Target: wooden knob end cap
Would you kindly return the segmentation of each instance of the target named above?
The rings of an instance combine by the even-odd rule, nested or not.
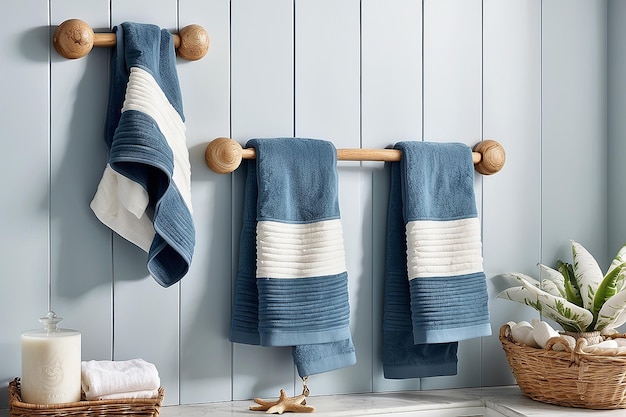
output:
[[[85,56],[90,52],[94,45],[94,33],[91,27],[85,22],[79,19],[71,19],[65,21],[58,26],[53,35],[53,44],[56,51],[62,56],[69,59],[75,59]]]
[[[480,161],[475,166],[476,171],[484,175],[491,175],[500,171],[504,166],[506,159],[505,151],[502,145],[497,141],[488,139],[480,142],[475,146],[473,150],[480,153],[482,156]]]
[[[205,159],[208,167],[215,172],[221,174],[229,173],[235,171],[241,163],[242,159],[242,146],[237,142],[229,138],[217,138],[208,144],[205,153]]]
[[[180,43],[177,50],[177,53],[181,58],[192,61],[198,60],[204,57],[208,51],[210,43],[210,39],[206,30],[201,25],[193,24],[183,28],[179,31]]]

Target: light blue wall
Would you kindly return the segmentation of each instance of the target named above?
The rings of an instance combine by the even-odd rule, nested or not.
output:
[[[609,255],[626,242],[626,191],[626,164],[624,160],[626,153],[626,119],[624,115],[626,108],[626,59],[626,27],[623,22],[626,17],[626,2],[619,0],[609,0],[608,7],[608,87],[608,138],[608,218]]]
[[[542,184],[542,259],[551,265],[558,257],[565,258],[570,250],[568,239],[573,239],[582,243],[589,251],[597,256],[604,269],[608,267],[610,259],[603,257],[609,252],[613,256],[618,247],[608,249],[606,216],[607,208],[607,70],[607,3],[598,2],[593,5],[583,0],[543,1],[542,44],[542,152],[541,156]]]
[[[310,378],[312,394],[424,389],[510,384],[513,380],[497,337],[501,323],[535,316],[527,307],[494,299],[506,284],[497,275],[508,271],[535,272],[535,264],[567,256],[568,238],[582,242],[606,265],[623,233],[607,221],[608,207],[621,204],[606,193],[619,185],[607,179],[607,161],[612,164],[611,179],[624,169],[616,156],[620,141],[607,143],[607,137],[617,137],[622,124],[607,124],[607,98],[617,105],[620,97],[607,93],[607,75],[614,82],[621,61],[607,53],[607,16],[624,9],[620,2],[591,0],[259,0],[21,0],[3,5],[0,91],[4,174],[1,181],[2,279],[0,290],[0,408],[6,408],[6,385],[20,373],[19,333],[39,326],[37,321],[50,307],[65,319],[61,325],[83,332],[83,359],[123,359],[141,357],[158,365],[168,405],[275,396],[281,387],[293,392],[300,390],[289,350],[233,345],[227,340],[241,215],[243,179],[241,173],[218,175],[207,169],[203,157],[206,144],[215,137],[230,136],[242,143],[251,137],[298,135],[330,139],[340,148],[383,147],[400,140],[461,141],[470,145],[487,138],[499,140],[508,152],[504,171],[490,177],[476,176],[475,187],[482,225],[485,269],[488,282],[494,336],[460,343],[458,376],[404,381],[384,380],[381,361],[382,286],[387,179],[381,163],[340,162],[340,197],[349,272],[353,331],[358,359],[357,366]],[[145,271],[145,254],[101,225],[88,208],[108,157],[102,138],[108,83],[108,50],[97,48],[80,61],[60,58],[49,44],[54,27],[69,18],[82,18],[100,32],[126,20],[149,22],[174,30],[194,22],[203,25],[212,37],[209,55],[197,62],[179,61],[192,172],[192,190],[197,242],[192,269],[180,283],[164,290]],[[609,46],[622,30],[610,24]],[[612,210],[611,221],[622,217]]]

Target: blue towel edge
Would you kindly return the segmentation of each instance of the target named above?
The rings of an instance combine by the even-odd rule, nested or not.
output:
[[[357,361],[355,351],[351,350],[350,352],[344,352],[309,362],[303,362],[301,361],[296,364],[298,374],[301,378],[312,375],[328,372],[350,366],[355,365]]]
[[[267,332],[259,331],[261,346],[287,346],[313,344],[333,342],[351,338],[351,332],[349,326],[340,328],[331,330],[327,329],[318,331],[305,331],[301,330],[297,332],[292,331],[286,332],[277,331]]]
[[[420,344],[445,343],[477,338],[491,336],[492,332],[490,323],[483,323],[470,326],[465,326],[453,328],[439,329],[428,329],[413,326],[414,344]]]
[[[385,365],[383,367],[383,374],[385,379],[401,379],[418,378],[442,376],[452,376],[457,374],[457,362],[450,362],[448,363],[440,364],[418,365],[401,365],[397,366]]]

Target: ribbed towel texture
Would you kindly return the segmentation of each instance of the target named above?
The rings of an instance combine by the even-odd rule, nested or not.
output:
[[[482,246],[473,185],[474,171],[471,148],[459,143],[435,143],[414,141],[397,143],[394,148],[402,151],[402,160],[391,164],[391,180],[388,212],[383,331],[383,365],[385,378],[413,378],[456,374],[458,341],[473,338],[491,335],[486,284],[482,263]]]
[[[256,149],[256,160],[245,160],[247,170],[242,231],[240,237],[239,267],[235,289],[235,297],[230,337],[233,342],[265,346],[292,346],[293,360],[301,377],[329,371],[354,364],[356,359],[349,326],[350,312],[342,228],[339,211],[336,166],[336,150],[330,142],[316,139],[286,138],[251,139],[246,146]]]
[[[190,181],[191,172],[186,140],[182,100],[177,73],[175,52],[172,35],[166,30],[153,25],[125,22],[115,28],[117,44],[112,53],[108,108],[104,139],[109,149],[109,158],[102,178],[90,206],[100,221],[124,238],[148,252],[147,265],[148,271],[161,286],[168,287],[177,282],[188,272],[194,251],[195,235],[192,213]]]
[[[158,396],[158,390],[160,386],[160,378],[156,366],[142,359],[133,359],[124,361],[99,361],[93,360],[81,362],[81,376],[82,388],[86,400],[97,400],[131,398],[154,398]]]

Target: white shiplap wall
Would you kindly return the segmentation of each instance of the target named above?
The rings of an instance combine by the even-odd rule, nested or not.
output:
[[[563,255],[570,237],[585,243],[604,262],[615,249],[607,242],[606,143],[607,1],[592,0],[242,0],[25,0],[2,5],[1,120],[5,174],[0,184],[4,197],[1,209],[3,275],[0,293],[0,408],[6,408],[6,383],[20,373],[19,334],[34,327],[49,306],[66,319],[62,325],[83,332],[83,359],[126,359],[139,356],[158,365],[169,405],[275,396],[279,388],[300,391],[289,349],[232,345],[228,340],[232,287],[236,269],[243,180],[241,173],[218,175],[208,169],[202,160],[207,142],[218,136],[230,136],[242,143],[252,137],[291,136],[328,138],[338,147],[384,147],[400,140],[460,141],[472,145],[484,138],[498,139],[507,149],[505,170],[487,179],[476,175],[475,187],[483,228],[485,269],[488,279],[494,336],[460,343],[458,376],[400,381],[383,379],[381,360],[382,281],[387,184],[388,179],[381,163],[339,162],[341,207],[348,258],[353,331],[358,365],[311,378],[312,394],[382,391],[507,384],[513,381],[496,335],[501,323],[535,316],[529,309],[494,299],[505,284],[497,275],[512,270],[534,273],[534,265]],[[126,20],[149,22],[173,30],[195,22],[207,28],[212,42],[208,56],[198,62],[179,61],[193,179],[192,187],[197,243],[192,270],[179,284],[164,290],[145,273],[145,254],[99,224],[88,207],[107,160],[102,136],[108,84],[108,49],[95,49],[88,57],[72,61],[59,57],[49,45],[53,28],[68,18],[82,18],[100,32]],[[589,188],[589,197],[565,206],[557,190],[575,191],[572,181]]]

